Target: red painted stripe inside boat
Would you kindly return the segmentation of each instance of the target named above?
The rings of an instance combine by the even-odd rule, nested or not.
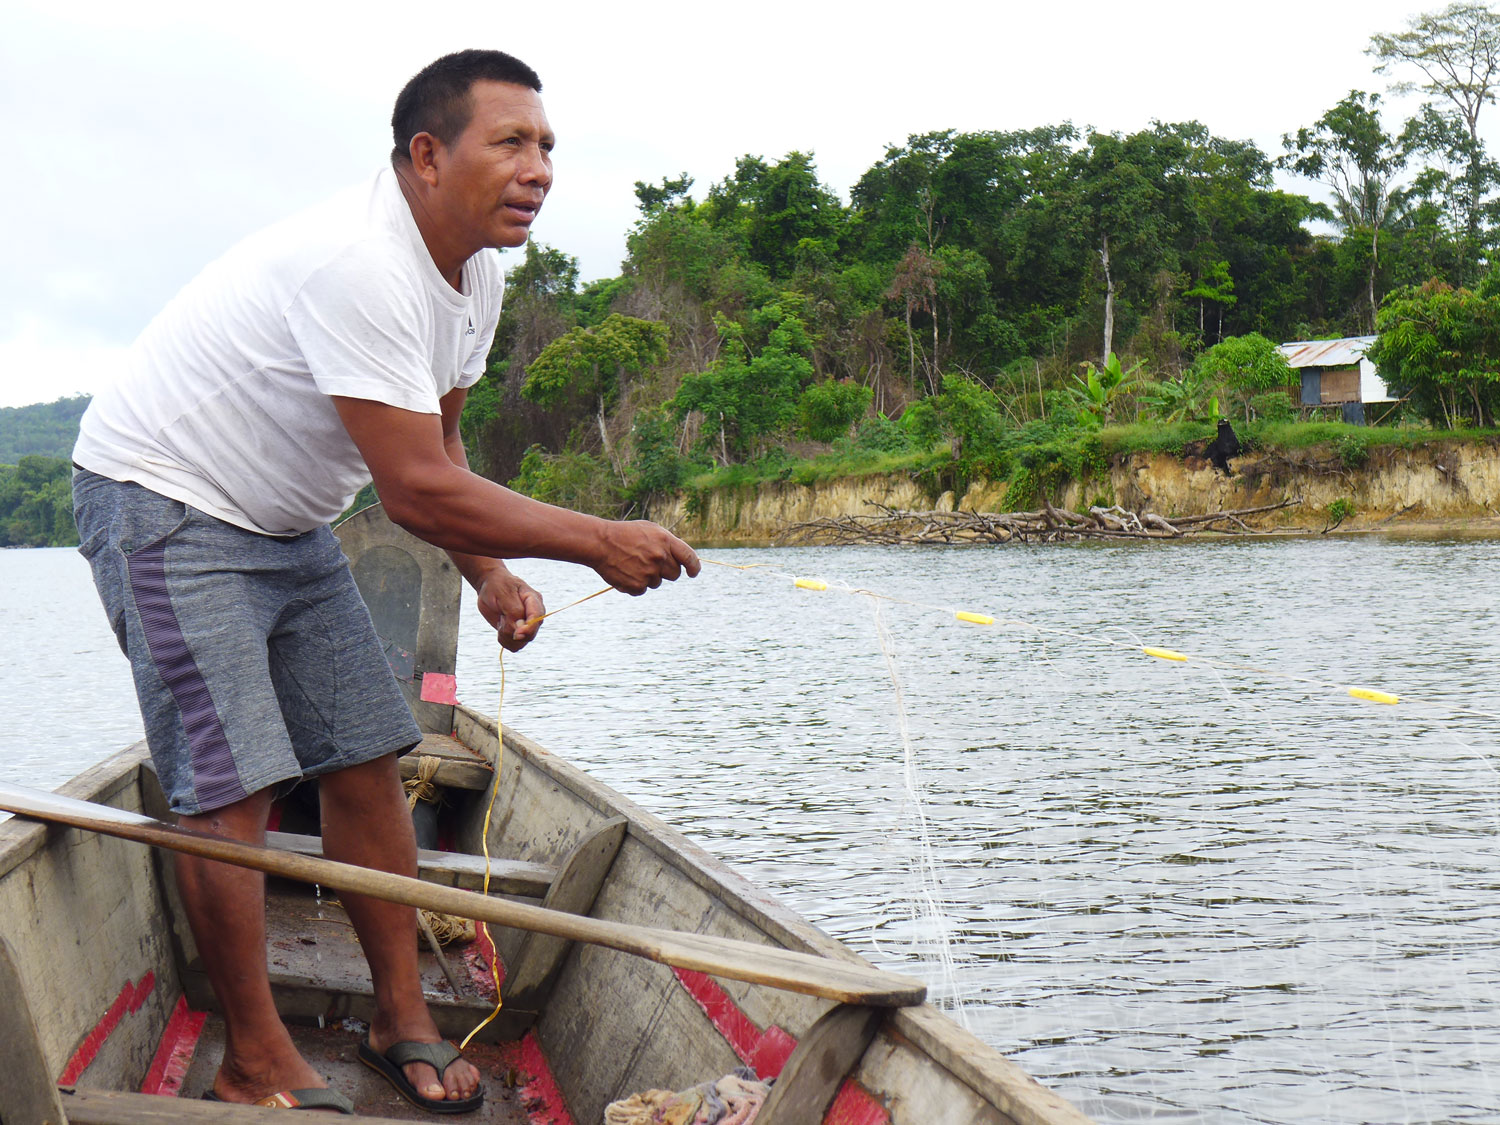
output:
[[[520,1078],[521,1101],[532,1125],[575,1125],[534,1033],[530,1031],[519,1041],[498,1044],[506,1068],[515,1070]]]
[[[58,1080],[59,1085],[73,1086],[94,1059],[105,1042],[126,1014],[137,1012],[155,986],[154,972],[148,971],[138,983],[126,982],[106,1013],[88,1034],[68,1062]]]
[[[824,1118],[823,1125],[890,1125],[890,1115],[874,1096],[853,1080],[846,1079]]]
[[[142,1093],[175,1097],[179,1096],[207,1019],[207,1013],[189,1010],[185,997],[179,997],[150,1068],[141,1088]]]
[[[764,1033],[737,1005],[716,981],[701,972],[677,968],[673,972],[681,984],[697,1003],[744,1064],[752,1066],[751,1060],[757,1055]],[[764,1071],[757,1066],[757,1073],[763,1078],[780,1074],[780,1065],[776,1065],[774,1070]]]
[[[711,976],[691,970],[673,969],[674,973],[684,988],[694,999],[739,1058],[763,1079],[779,1076],[798,1041],[780,1027],[773,1025],[763,1031],[738,1006],[730,995]],[[824,1125],[890,1125],[889,1113],[869,1092],[851,1080],[845,1080],[824,1119]]]

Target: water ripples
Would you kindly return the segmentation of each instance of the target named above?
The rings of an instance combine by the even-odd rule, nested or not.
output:
[[[1500,1107],[1493,1071],[1500,1049],[1496,738],[1490,722],[1448,714],[1456,707],[1500,712],[1492,618],[1450,595],[1488,589],[1500,544],[1387,539],[980,551],[804,550],[715,554],[1076,634],[965,626],[926,610],[886,604],[937,885],[938,916],[923,913],[918,821],[903,771],[898,712],[868,598],[794,590],[784,578],[716,570],[643,599],[605,598],[549,621],[545,645],[509,660],[507,720],[645,804],[816,923],[886,966],[926,974],[939,1004],[960,1006],[974,1032],[1105,1121],[1338,1122],[1493,1119]],[[462,640],[465,698],[493,698],[493,641],[471,620]],[[587,591],[593,576],[530,562],[519,566],[557,605]],[[1170,647],[1281,675],[1156,663],[1118,644]],[[1403,692],[1432,706],[1387,708],[1347,699],[1345,683]],[[939,973],[937,947],[950,938],[953,976]]]

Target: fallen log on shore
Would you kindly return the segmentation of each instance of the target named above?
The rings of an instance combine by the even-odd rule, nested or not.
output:
[[[1243,518],[1300,504],[1300,498],[1289,498],[1276,504],[1180,517],[1166,517],[1150,512],[1132,512],[1117,505],[1106,508],[1095,506],[1083,514],[1044,503],[1039,510],[997,513],[971,511],[917,511],[898,509],[870,501],[876,512],[818,519],[790,525],[777,538],[777,543],[884,544],[1054,542],[1082,539],[1173,539],[1204,532],[1251,532]]]

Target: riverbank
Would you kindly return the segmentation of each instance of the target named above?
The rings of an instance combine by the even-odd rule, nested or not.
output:
[[[1474,533],[1500,535],[1500,439],[1479,442],[1438,440],[1418,446],[1373,446],[1353,456],[1329,446],[1259,451],[1232,460],[1225,475],[1199,453],[1131,453],[1109,458],[1104,473],[1064,484],[1052,502],[1073,510],[1101,502],[1172,518],[1271,505],[1293,498],[1297,503],[1246,521],[1253,530],[1268,533],[1316,533],[1330,526],[1330,510],[1346,511],[1339,532],[1401,531],[1416,534]],[[806,485],[782,481],[685,493],[652,507],[651,516],[695,542],[767,543],[797,524],[871,511],[872,504],[907,510],[1007,511],[1007,483],[978,480],[957,496],[951,489],[934,496],[930,484],[915,472],[835,478]]]

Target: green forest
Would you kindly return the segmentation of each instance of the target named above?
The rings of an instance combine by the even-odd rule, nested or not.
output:
[[[1008,482],[1007,504],[1020,509],[1069,481],[1101,474],[1109,457],[1143,449],[1183,453],[1229,417],[1249,449],[1331,443],[1351,465],[1373,444],[1492,431],[1500,394],[1500,166],[1481,139],[1481,117],[1500,87],[1500,16],[1482,4],[1454,3],[1368,42],[1372,81],[1285,133],[1277,152],[1215,134],[1201,122],[1151,122],[1133,133],[1105,132],[1062,122],[1015,131],[928,131],[878,153],[845,200],[820,180],[813,153],[740,157],[732,174],[700,191],[686,173],[635,183],[638,211],[619,276],[582,284],[576,258],[535,241],[507,276],[506,302],[485,377],[472,389],[462,425],[475,469],[540,498],[608,516],[645,513],[656,497],[776,479],[800,482],[865,473],[913,472],[937,494],[980,478]],[[1,418],[0,517],[0,545],[70,542],[65,454],[84,400],[71,398],[13,428]],[[1377,335],[1371,354],[1396,400],[1359,428],[1307,413],[1278,342]],[[1418,93],[1416,114],[1398,121],[1387,106],[1393,93]],[[51,424],[69,435],[43,447]]]
[[[71,465],[68,459],[29,454],[19,458],[16,465],[0,465],[0,546],[69,546],[77,544],[77,535],[72,514],[71,493]]]
[[[22,456],[33,455],[64,459],[69,456],[77,437],[79,422],[90,400],[86,394],[58,399],[54,402],[20,407],[0,408],[0,465],[16,466]]]
[[[654,495],[763,481],[898,470],[926,474],[936,493],[978,476],[1009,481],[1011,507],[1134,448],[1181,450],[1229,416],[1249,446],[1335,440],[1358,444],[1491,427],[1500,393],[1500,267],[1491,266],[1500,232],[1500,169],[1482,141],[1479,117],[1495,94],[1500,18],[1483,5],[1455,4],[1370,41],[1371,82],[1286,134],[1277,153],[1213,133],[1200,122],[1153,122],[1133,133],[1100,132],[1065,122],[1006,132],[931,131],[886,149],[855,184],[847,203],[819,179],[813,153],[741,157],[731,175],[699,192],[686,173],[635,184],[639,209],[620,276],[580,285],[578,263],[563,250],[535,243],[508,276],[506,305],[486,377],[472,392],[464,426],[474,461],[489,475],[542,498],[610,515],[641,511]],[[1372,356],[1399,402],[1369,431],[1299,416],[1295,378],[1274,347],[1284,341],[1379,334]],[[1410,120],[1390,119],[1390,89],[1424,96]],[[1278,169],[1307,193],[1276,187]]]
[[[71,512],[71,467],[68,459],[77,437],[79,420],[88,404],[88,395],[77,395],[49,403],[0,409],[0,546],[68,546],[78,542]]]

